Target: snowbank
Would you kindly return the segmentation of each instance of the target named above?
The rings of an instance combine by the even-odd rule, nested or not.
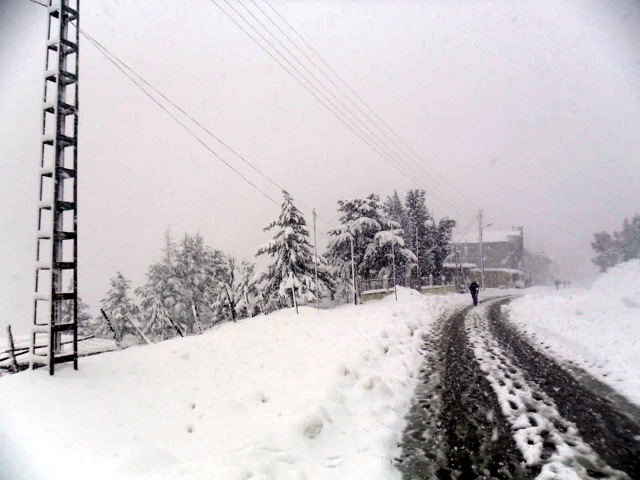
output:
[[[459,296],[427,297],[401,288],[398,303],[389,298],[380,302],[318,311],[304,306],[297,317],[292,309],[224,325],[206,334],[82,359],[79,372],[63,366],[52,378],[43,370],[0,378],[0,443],[12,446],[0,449],[0,477],[16,479],[100,478],[257,480],[262,479],[400,479],[400,475],[392,466],[413,393],[421,358],[419,351],[422,335],[447,306],[460,301]]]
[[[640,317],[640,263],[635,260],[620,265],[601,275],[593,284],[590,290],[574,289],[563,289],[543,294],[526,295],[520,299],[514,300],[509,308],[512,320],[536,339],[538,345],[565,360],[572,361],[621,393],[635,403],[640,405]]]

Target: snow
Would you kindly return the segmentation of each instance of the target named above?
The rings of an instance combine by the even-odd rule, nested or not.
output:
[[[447,262],[443,263],[443,268],[454,269],[460,267],[464,269],[474,269],[478,267],[478,265],[474,263],[454,263]],[[487,268],[484,269],[487,270]]]
[[[423,296],[412,290],[399,288],[397,303],[392,295],[378,302],[319,311],[302,306],[298,316],[293,309],[221,325],[203,334],[81,359],[79,372],[67,365],[59,366],[53,378],[43,369],[0,378],[0,478],[25,479],[95,478],[192,480],[210,478],[226,480],[293,479],[401,479],[391,461],[400,453],[398,445],[416,384],[421,360],[422,336],[447,307],[469,303],[468,295]],[[533,288],[506,307],[512,320],[546,353],[581,367],[640,405],[640,263],[633,260],[612,269],[596,281],[590,290],[571,288]],[[577,443],[573,433],[552,431],[544,419],[558,416],[551,402],[538,403],[514,366],[489,343],[482,315],[470,337],[482,368],[505,385],[493,382],[502,409],[529,464],[539,463],[541,452],[541,428],[546,425],[556,444]],[[522,290],[487,290],[484,295],[522,294]],[[565,448],[551,464],[574,455],[576,449]],[[547,468],[539,478],[558,478]],[[507,388],[522,383],[515,397]],[[526,413],[535,402],[538,413]],[[505,369],[516,373],[502,379]]]
[[[561,416],[553,400],[536,384],[528,384],[526,374],[512,363],[500,347],[499,343],[489,334],[486,305],[473,310],[465,326],[476,357],[497,397],[500,408],[513,433],[513,438],[527,465],[539,465],[543,459],[543,453],[545,442],[552,444],[552,450],[535,480],[558,479],[554,474],[566,468],[566,472],[576,472],[580,474],[569,478],[590,478],[586,469],[592,468],[612,479],[624,479],[628,477],[623,473],[603,464],[602,460],[580,436],[577,428]]]
[[[404,239],[400,236],[401,232],[400,230],[383,230],[385,231],[380,231],[376,233],[374,237],[381,245],[392,244],[398,245],[402,247],[404,244]]]
[[[640,310],[640,263],[636,259],[613,268],[596,280],[590,290],[570,288],[564,288],[526,295],[512,302],[508,308],[512,321],[534,338],[537,347],[548,353],[575,364],[610,386],[636,404],[640,404]]]
[[[220,326],[200,335],[81,359],[79,372],[63,364],[52,378],[42,369],[0,378],[0,442],[11,447],[0,449],[0,477],[16,479],[101,478],[136,479],[315,479],[401,479],[392,464],[405,423],[421,362],[422,335],[445,308],[463,301],[458,295],[425,297],[415,291],[399,288],[397,303],[393,298],[358,306],[347,305],[325,311],[301,306],[299,316],[291,309]],[[40,399],[46,399],[47,410]]]

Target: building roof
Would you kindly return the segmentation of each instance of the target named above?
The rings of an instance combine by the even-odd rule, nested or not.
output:
[[[524,275],[524,274],[521,270],[505,268],[499,268],[485,267],[484,269],[485,273],[490,272],[501,272],[509,274],[513,274]],[[474,268],[476,269],[472,269],[472,271],[476,272],[480,272],[482,270],[479,268]]]
[[[483,230],[483,243],[504,242],[509,241],[509,238],[520,237],[520,231],[502,230],[504,231]],[[476,229],[474,232],[458,235],[453,238],[453,243],[460,244],[475,244],[479,243],[479,233]]]
[[[460,266],[464,269],[470,269],[477,268],[477,264],[473,263],[464,263],[464,262],[459,264],[457,263],[452,263],[447,262],[443,263],[443,268],[454,269],[459,267],[457,266]]]

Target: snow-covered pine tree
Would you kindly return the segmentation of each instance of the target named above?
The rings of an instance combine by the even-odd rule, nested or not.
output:
[[[151,265],[148,269],[146,276],[147,280],[144,285],[136,289],[136,293],[141,299],[141,310],[145,333],[157,340],[162,340],[173,337],[177,334],[170,320],[172,310],[176,303],[176,294],[171,281],[174,275],[172,265],[169,258],[166,255],[161,261]]]
[[[256,256],[268,255],[275,260],[258,277],[262,292],[267,302],[279,307],[289,303],[291,296],[286,287],[290,273],[300,285],[296,294],[311,302],[321,293],[316,290],[313,255],[313,248],[309,241],[309,232],[302,214],[295,206],[292,198],[287,191],[283,191],[284,200],[281,206],[281,212],[278,219],[265,227],[265,231],[274,230],[274,236],[272,240],[258,250]],[[333,280],[325,266],[319,264],[318,269],[319,289],[326,288],[333,293],[334,287]]]
[[[591,262],[599,267],[601,272],[605,272],[610,268],[616,265],[619,261],[621,257],[621,249],[619,243],[616,238],[611,236],[608,232],[603,231],[594,234],[594,239],[591,243],[591,246],[594,251],[595,255]]]
[[[137,336],[137,332],[132,325],[129,319],[133,319],[138,313],[139,309],[130,297],[128,292],[131,288],[131,282],[124,277],[121,272],[117,272],[115,276],[110,281],[110,288],[105,298],[101,299],[101,307],[107,313],[114,327],[122,338],[128,335],[133,335]],[[101,328],[101,332],[108,332],[108,328],[106,325]]]
[[[406,225],[404,226],[405,230],[405,246],[410,249],[415,253],[416,251],[416,236],[418,239],[418,246],[422,252],[426,247],[421,239],[425,235],[426,227],[426,222],[431,219],[426,204],[425,191],[421,189],[416,189],[407,191],[405,199]]]
[[[439,277],[442,273],[444,259],[451,253],[451,247],[452,231],[456,224],[455,220],[445,217],[439,221],[437,226],[432,224],[427,223],[427,235],[430,246],[430,257],[432,261],[430,272],[435,277]]]
[[[392,196],[388,196],[384,204],[384,212],[388,218],[397,222],[404,231],[406,231],[409,225],[408,211],[405,208],[396,190],[395,189]]]
[[[640,214],[636,214],[631,217],[631,220],[625,218],[621,230],[613,232],[613,235],[603,231],[594,234],[594,238],[591,244],[595,256],[591,261],[599,267],[601,272],[606,272],[608,268],[612,267],[619,263],[640,257]]]
[[[93,320],[90,314],[88,313],[89,307],[86,303],[82,301],[81,297],[78,294],[77,301],[77,315],[78,335],[90,335],[96,332],[99,327],[99,322],[97,323]],[[63,302],[62,313],[62,318],[61,323],[68,323],[72,321],[72,301]],[[72,291],[73,287],[73,283],[72,281],[69,287],[69,291]]]
[[[237,305],[239,317],[242,318],[252,317],[260,313],[261,311],[259,304],[259,292],[255,274],[255,264],[247,261],[242,261],[239,272],[240,274],[240,280],[238,290],[238,294],[242,296]]]
[[[336,270],[336,278],[339,282],[338,293],[344,297],[348,297],[352,291],[351,282],[351,239],[353,239],[356,274],[362,277],[366,280],[378,274],[391,265],[386,255],[391,252],[389,244],[376,240],[376,234],[383,231],[394,231],[394,238],[397,237],[396,244],[405,243],[398,240],[402,238],[402,230],[399,223],[389,218],[385,212],[384,207],[377,194],[371,194],[363,199],[338,200],[338,211],[343,214],[340,218],[341,226],[328,232],[333,237],[328,246],[327,257],[330,263]],[[406,249],[402,248],[397,251],[396,265],[404,274],[404,264],[415,257]]]
[[[631,217],[631,220],[624,218],[622,229],[619,231],[613,233],[619,244],[622,256],[620,260],[624,262],[640,257],[640,214],[636,214]]]
[[[221,303],[225,306],[225,314],[234,321],[254,315],[259,312],[256,310],[257,294],[257,286],[254,280],[255,266],[253,263],[245,261],[238,262],[233,256],[225,256],[225,261],[226,267],[221,284],[219,295]]]
[[[238,317],[237,305],[241,298],[238,294],[239,273],[236,265],[237,261],[235,257],[225,255],[223,262],[225,267],[223,272],[223,276],[220,282],[220,287],[218,297],[224,313],[228,318],[234,322],[236,322]]]
[[[333,237],[328,246],[327,257],[331,266],[339,268],[347,264],[351,265],[351,242],[353,238],[356,273],[368,278],[368,272],[363,271],[363,261],[367,246],[372,243],[376,233],[384,229],[398,226],[397,222],[393,222],[384,214],[384,206],[380,201],[378,195],[372,194],[363,199],[344,199],[338,201],[338,211],[342,214],[339,220],[341,224],[338,228],[328,231],[329,235]]]
[[[407,220],[407,224],[404,237],[406,249],[408,248],[419,257],[420,277],[426,276],[431,272],[433,265],[433,259],[431,254],[436,246],[436,237],[435,232],[429,230],[431,216],[426,206],[425,191],[421,189],[416,189],[407,191],[405,199],[405,208]]]
[[[176,303],[173,308],[172,312],[175,316],[174,320],[184,331],[196,332],[221,320],[218,316],[215,306],[218,295],[219,282],[224,268],[222,253],[207,246],[201,234],[191,235],[185,234],[180,244],[176,249],[173,270],[174,274],[169,283],[176,292]]]
[[[375,234],[374,239],[367,247],[364,259],[365,265],[369,265],[374,269],[379,272],[383,269],[390,274],[393,270],[393,263],[395,260],[396,280],[400,283],[405,271],[406,263],[416,261],[415,254],[405,247],[405,242],[402,236],[403,230],[398,228],[393,229],[383,230]]]

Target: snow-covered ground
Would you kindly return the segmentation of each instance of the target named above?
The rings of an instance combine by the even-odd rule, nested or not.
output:
[[[0,378],[0,478],[19,480],[91,478],[264,480],[269,479],[400,479],[393,465],[421,363],[421,337],[443,310],[454,305],[470,303],[469,295],[424,296],[401,288],[398,303],[392,297],[356,307],[350,305],[319,311],[304,306],[297,316],[292,309],[221,326],[202,335],[81,359],[79,372],[64,364],[52,378],[43,369]],[[636,260],[620,266],[601,276],[590,289],[529,289],[508,307],[512,320],[550,354],[576,363],[640,405],[640,264]],[[481,293],[482,298],[518,292],[496,290]]]
[[[302,307],[298,316],[291,309],[223,326],[201,335],[82,359],[77,373],[68,366],[60,366],[52,378],[43,370],[2,377],[0,385],[0,478],[22,479],[94,478],[263,480],[268,479],[398,479],[401,475],[392,467],[412,397],[420,363],[421,336],[447,306],[470,301],[468,295],[424,296],[401,288],[398,303],[392,298],[355,307],[349,305],[326,311]]]
[[[535,337],[538,347],[565,360],[573,362],[616,390],[640,406],[640,264],[637,259],[620,265],[599,276],[590,289],[561,288],[526,295],[512,302],[509,308],[511,318],[519,327]]]

